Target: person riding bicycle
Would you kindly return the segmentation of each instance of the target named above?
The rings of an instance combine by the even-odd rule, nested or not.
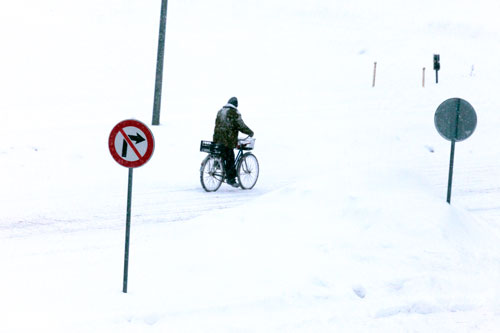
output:
[[[213,141],[223,145],[224,147],[221,157],[222,157],[227,177],[227,183],[236,188],[238,185],[235,179],[236,175],[236,171],[234,166],[235,160],[234,151],[233,149],[237,147],[238,132],[241,132],[250,136],[253,137],[254,133],[244,122],[238,109],[238,101],[236,97],[232,97],[222,109],[218,111],[216,119],[213,137]]]

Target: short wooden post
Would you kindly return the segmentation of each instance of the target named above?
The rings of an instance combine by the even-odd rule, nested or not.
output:
[[[425,87],[425,67],[423,67],[422,83],[422,87]]]
[[[377,62],[374,62],[373,78],[372,88],[373,87],[375,87],[376,74],[376,70]]]

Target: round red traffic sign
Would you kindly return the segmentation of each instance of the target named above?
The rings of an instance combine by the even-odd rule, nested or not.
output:
[[[135,120],[124,120],[117,124],[112,130],[110,134],[108,144],[110,152],[115,161],[124,167],[133,168],[142,166],[149,160],[153,153],[154,149],[154,138],[152,133],[148,127],[142,122]]]

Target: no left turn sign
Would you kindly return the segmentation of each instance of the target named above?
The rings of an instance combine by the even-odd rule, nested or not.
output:
[[[136,120],[124,120],[116,125],[112,130],[108,142],[110,153],[117,163],[125,167],[131,168],[140,167],[148,161],[152,155],[154,150],[154,138],[149,128],[141,122]]]

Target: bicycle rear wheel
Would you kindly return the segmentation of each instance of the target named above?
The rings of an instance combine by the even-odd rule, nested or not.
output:
[[[241,158],[238,164],[237,169],[237,175],[239,183],[242,189],[252,189],[256,183],[259,175],[259,164],[257,158],[251,153],[245,153]]]
[[[224,177],[224,171],[221,159],[208,155],[203,161],[201,165],[200,172],[200,180],[201,184],[205,191],[210,192],[217,191],[221,185],[223,181]]]

